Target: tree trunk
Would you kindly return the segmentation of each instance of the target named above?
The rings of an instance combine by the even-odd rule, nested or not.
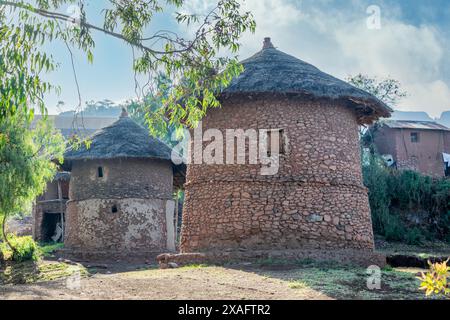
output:
[[[2,233],[4,240],[11,249],[14,252],[12,253],[17,253],[17,251],[15,247],[11,244],[7,237],[6,230],[6,220],[7,216],[8,215],[4,214],[2,224]]]

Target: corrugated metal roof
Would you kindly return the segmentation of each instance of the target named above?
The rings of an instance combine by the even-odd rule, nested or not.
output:
[[[383,124],[390,128],[400,129],[404,129],[427,130],[439,130],[450,131],[450,128],[447,127],[436,122],[426,121],[416,121],[390,120],[386,120],[388,121],[383,121]]]

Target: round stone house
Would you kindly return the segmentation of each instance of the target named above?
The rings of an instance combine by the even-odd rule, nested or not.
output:
[[[175,250],[174,219],[174,204],[172,200],[173,188],[173,165],[171,161],[171,149],[160,141],[150,136],[148,131],[129,118],[125,110],[118,121],[94,134],[89,149],[84,145],[78,149],[69,149],[65,154],[64,168],[71,171],[71,177],[69,189],[69,199],[66,210],[65,237],[65,250],[76,255],[87,257],[145,256],[149,254]]]
[[[186,177],[181,244],[181,253],[206,253],[219,256],[259,256],[276,255],[326,259],[332,258],[361,262],[376,261],[371,218],[368,200],[368,193],[362,181],[359,139],[359,125],[371,123],[380,117],[389,117],[392,110],[373,96],[325,73],[305,62],[275,49],[267,37],[262,50],[243,62],[245,70],[221,95],[222,108],[209,110],[202,123],[203,131],[214,128],[222,131],[224,138],[228,129],[253,129],[279,132],[279,167],[276,174],[261,175],[261,164],[189,164]],[[249,150],[248,140],[245,149]]]

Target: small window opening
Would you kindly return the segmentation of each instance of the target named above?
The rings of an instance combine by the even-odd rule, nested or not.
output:
[[[113,213],[117,213],[118,211],[117,205],[113,205],[111,209],[112,214]]]
[[[411,135],[411,142],[414,143],[419,143],[420,140],[419,133],[415,132],[412,132]]]
[[[267,154],[269,157],[273,154],[279,154],[283,155],[286,154],[285,136],[284,131],[283,129],[280,129],[276,130],[271,130],[267,132]],[[277,140],[275,136],[276,140],[272,142],[272,137],[276,134],[278,134]]]
[[[98,176],[99,178],[103,178],[104,176],[103,167],[98,167]]]

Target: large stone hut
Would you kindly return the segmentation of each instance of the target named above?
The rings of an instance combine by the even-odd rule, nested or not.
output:
[[[72,254],[88,258],[126,256],[143,256],[175,249],[173,186],[175,168],[171,161],[171,149],[159,140],[149,136],[148,131],[129,118],[125,110],[118,121],[94,134],[91,139],[89,149],[84,145],[78,149],[72,148],[65,153],[64,169],[72,171],[66,213],[65,236],[65,249]]]
[[[222,108],[209,110],[202,122],[203,129],[219,129],[225,137],[227,129],[249,128],[278,131],[280,137],[279,169],[276,175],[260,175],[260,165],[248,164],[232,165],[190,164],[187,169],[181,243],[181,253],[205,253],[219,257],[231,257],[291,255],[300,258],[334,259],[366,263],[382,263],[374,253],[374,242],[367,190],[362,183],[359,140],[359,126],[371,123],[381,117],[389,117],[392,110],[373,96],[323,72],[311,65],[276,49],[267,37],[262,50],[243,62],[245,70],[221,95]]]

